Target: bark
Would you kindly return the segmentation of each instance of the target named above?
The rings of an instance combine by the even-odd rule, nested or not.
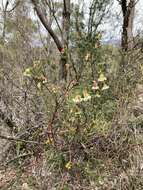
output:
[[[64,33],[63,38],[63,42],[65,47],[68,48],[69,38],[70,23],[70,0],[64,0],[63,16],[63,35]]]
[[[123,50],[126,51],[127,51],[133,48],[134,44],[133,39],[133,24],[134,20],[135,6],[135,0],[130,0],[128,4],[127,5],[127,0],[121,0],[120,2],[122,10],[123,16],[123,25],[122,36],[122,40],[121,45]]]
[[[63,45],[64,49],[62,57],[61,55],[60,66],[59,77],[60,81],[66,81],[67,79],[67,73],[68,73],[66,65],[67,65],[68,61],[68,54],[69,44],[69,40],[70,24],[70,4],[71,4],[70,0],[63,0],[63,27],[62,32],[63,30]]]

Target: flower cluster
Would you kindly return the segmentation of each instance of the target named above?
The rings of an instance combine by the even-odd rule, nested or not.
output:
[[[72,168],[72,162],[70,160],[67,164],[66,162],[65,168],[69,170]]]
[[[85,90],[84,89],[82,96],[80,95],[76,95],[74,99],[73,97],[73,102],[76,103],[86,102],[87,101],[91,99],[91,95]]]
[[[98,96],[96,97],[100,97],[99,91],[101,88],[101,92],[102,91],[109,89],[109,87],[106,83],[107,79],[105,75],[102,73],[100,73],[98,80],[99,81],[95,81],[94,79],[93,83],[92,88],[93,91],[97,91],[96,95]],[[100,86],[103,88],[98,87]],[[99,85],[100,82],[101,85]]]

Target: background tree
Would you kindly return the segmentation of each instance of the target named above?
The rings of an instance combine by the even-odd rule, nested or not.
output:
[[[32,0],[33,5],[34,4],[36,12],[42,23],[52,37],[55,42],[60,53],[65,54],[64,56],[61,56],[60,65],[60,75],[59,73],[60,80],[65,80],[66,82],[67,75],[67,71],[66,67],[67,61],[68,55],[67,57],[68,47],[69,36],[70,22],[70,0],[66,1],[63,1],[63,22],[62,37],[63,41],[62,43],[60,39],[51,28],[49,24],[47,24],[47,18],[45,18],[45,16],[42,10],[40,10],[40,4],[35,1],[37,0]]]
[[[137,2],[136,0],[130,0],[129,2],[126,0],[122,0],[117,2],[121,3],[120,4],[122,9],[123,19],[122,36],[122,41],[121,43],[123,50],[127,51],[128,50],[133,48],[134,46],[134,42],[133,38],[134,40],[133,33],[133,26],[135,14],[135,6]]]

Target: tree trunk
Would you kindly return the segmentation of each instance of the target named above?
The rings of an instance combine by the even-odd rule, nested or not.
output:
[[[135,3],[133,0],[133,5],[130,6],[132,6],[131,9],[129,18],[128,29],[127,33],[128,31],[128,49],[132,49],[134,47],[133,32],[133,24],[134,20],[135,8]]]
[[[69,36],[70,28],[70,7],[71,1],[69,0],[63,0],[63,22],[62,39],[62,44],[59,38],[52,29],[50,25],[47,22],[47,20],[45,14],[41,9],[39,5],[36,0],[31,0],[31,1],[33,4],[36,12],[41,22],[44,26],[50,35],[53,39],[58,49],[61,54],[60,64],[59,75],[59,80],[62,81],[66,81],[67,79],[67,71],[68,53]]]
[[[134,43],[133,42],[133,24],[134,20],[135,6],[135,0],[130,0],[128,4],[127,5],[127,0],[123,0],[121,1],[120,1],[122,9],[123,17],[123,23],[122,40],[121,45],[123,50],[126,51],[127,51],[133,48]]]
[[[69,41],[70,24],[70,4],[71,4],[70,0],[63,0],[63,6],[64,4],[63,11],[63,35],[62,39],[63,37],[63,46],[64,48],[62,52],[61,51],[62,56],[61,54],[60,66],[59,77],[60,81],[66,81],[67,79],[67,73],[68,73],[67,69],[68,57]]]
[[[6,31],[6,27],[7,13],[7,9],[9,4],[9,0],[7,0],[4,7],[3,14],[3,26],[2,37],[3,43],[5,40],[5,31],[6,33],[5,29]]]

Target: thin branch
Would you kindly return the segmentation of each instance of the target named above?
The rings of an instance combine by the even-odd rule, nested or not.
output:
[[[5,163],[3,165],[5,166],[11,163],[12,162],[13,162],[21,158],[22,158],[33,155],[33,153],[25,153],[23,154],[18,156],[13,158],[14,159],[9,160]]]
[[[6,11],[7,12],[12,12],[16,7],[17,9],[17,7],[20,3],[20,1],[17,1],[16,3],[11,9]]]
[[[51,13],[52,13],[52,15],[54,18],[58,28],[62,36],[63,34],[63,33],[57,18],[55,14],[55,13],[54,5],[52,9],[50,3],[49,4],[47,0],[45,1],[49,8]]]
[[[26,143],[30,143],[34,144],[45,145],[45,143],[42,143],[35,141],[26,140],[15,137],[8,136],[0,135],[0,138],[3,139],[10,141],[14,141],[17,142],[18,141]]]

